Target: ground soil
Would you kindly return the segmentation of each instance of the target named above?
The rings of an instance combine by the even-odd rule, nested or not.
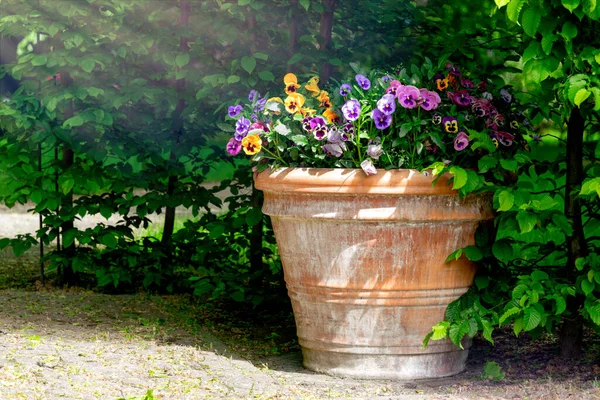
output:
[[[313,373],[302,368],[301,355],[296,341],[293,319],[283,299],[282,306],[255,311],[226,304],[201,303],[187,296],[160,296],[141,293],[130,295],[110,295],[79,288],[57,288],[49,284],[42,286],[38,280],[37,250],[33,249],[20,258],[14,258],[9,251],[0,252],[0,399],[329,399],[600,399],[599,363],[600,341],[597,336],[587,335],[585,358],[567,361],[558,358],[558,343],[550,336],[533,341],[526,335],[515,339],[509,328],[495,334],[496,346],[475,337],[465,372],[449,378],[421,381],[374,381],[338,378]],[[484,375],[484,364],[490,361],[498,362],[505,374],[501,381]],[[9,220],[15,226],[23,226],[15,213]]]

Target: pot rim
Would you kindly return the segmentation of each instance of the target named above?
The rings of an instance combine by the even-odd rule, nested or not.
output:
[[[340,194],[399,195],[458,195],[457,191],[452,189],[448,182],[453,177],[449,174],[441,175],[434,186],[433,181],[439,177],[412,169],[378,169],[375,175],[367,176],[362,169],[354,168],[296,168],[285,167],[276,169],[267,169],[254,175],[255,185],[257,189],[267,192],[322,193]]]

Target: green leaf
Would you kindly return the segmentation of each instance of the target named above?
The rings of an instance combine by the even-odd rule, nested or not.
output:
[[[488,287],[489,286],[490,278],[489,276],[482,275],[478,275],[475,279],[475,283],[478,289],[482,290]]]
[[[303,55],[299,53],[295,53],[288,61],[287,64],[289,65],[294,64],[301,60],[303,57]]]
[[[260,208],[251,208],[246,215],[246,222],[249,226],[253,226],[262,221],[263,215],[263,214]]]
[[[541,16],[539,8],[529,7],[523,12],[522,23],[523,29],[529,36],[534,37],[539,27],[541,20]]]
[[[507,190],[503,190],[498,194],[498,198],[499,206],[497,210],[498,211],[507,211],[511,209],[513,207],[515,199],[514,195],[511,191]]]
[[[582,89],[578,90],[573,100],[574,104],[578,107],[580,107],[583,102],[591,95],[590,91],[586,89]]]
[[[562,0],[561,2],[564,7],[568,9],[571,14],[580,4],[580,0]]]
[[[310,4],[310,0],[299,0],[300,5],[307,11],[308,11]]]
[[[548,55],[550,55],[552,50],[553,44],[557,39],[557,36],[553,34],[547,34],[545,35],[544,35],[541,42],[542,50]]]
[[[484,367],[484,371],[483,378],[489,380],[500,381],[504,379],[505,375],[500,365],[493,361],[487,361]]]
[[[501,317],[499,319],[499,323],[498,321],[499,326],[503,325],[506,320],[511,317],[520,313],[521,309],[517,307],[512,307],[505,311]]]
[[[529,307],[524,310],[523,322],[524,326],[523,330],[526,332],[530,331],[536,328],[540,323],[542,319],[541,315],[538,310],[532,307]]]
[[[583,11],[589,16],[591,16],[594,11],[596,10],[597,2],[596,0],[583,0]]]
[[[462,248],[454,251],[446,258],[445,262],[447,263],[451,261],[457,260],[461,257],[463,253],[463,249]]]
[[[489,342],[493,345],[494,343],[494,339],[493,341],[492,334],[494,329],[490,321],[486,320],[482,320],[483,329],[482,336]]]
[[[571,40],[577,36],[578,32],[577,26],[573,23],[569,21],[563,25],[561,33],[564,38],[568,40]]]
[[[118,241],[116,237],[112,234],[111,233],[107,233],[100,237],[100,243],[111,249],[116,248]]]
[[[505,169],[509,171],[517,171],[518,169],[518,162],[515,160],[500,159],[500,165]]]
[[[431,338],[433,340],[440,340],[446,338],[448,335],[449,323],[445,321],[442,321],[432,327],[432,330],[433,334]]]
[[[453,189],[456,190],[462,188],[467,183],[468,177],[467,172],[463,169],[459,167],[455,166],[451,167],[449,172],[453,175]]]
[[[455,300],[449,304],[445,312],[445,319],[450,322],[455,320],[459,318],[460,316],[460,302],[459,300]]]
[[[91,59],[84,59],[81,63],[80,65],[83,70],[88,73],[91,73],[93,70],[96,64],[96,61]]]
[[[85,121],[84,121],[82,117],[78,115],[75,116],[68,119],[63,123],[63,127],[65,128],[72,127],[77,127],[83,125]]]
[[[180,68],[181,68],[188,64],[190,60],[190,56],[189,53],[185,52],[187,53],[180,53],[176,56],[175,61],[176,65]]]
[[[556,310],[555,315],[559,315],[563,313],[566,309],[566,300],[561,296],[557,295],[552,298],[555,300],[556,306]]]
[[[268,71],[260,71],[258,75],[260,79],[273,82],[275,78],[274,74],[272,72]]]
[[[536,41],[532,41],[524,51],[522,56],[524,64],[525,63],[529,62],[528,61],[537,57],[540,55],[540,47],[541,49],[540,43]]]
[[[69,229],[62,233],[63,246],[68,248],[69,247],[73,244],[78,232],[78,230],[74,228],[70,229]]]
[[[295,135],[290,138],[296,145],[300,146],[304,146],[308,145],[308,138],[304,135]]]
[[[500,261],[507,262],[511,260],[513,256],[513,249],[511,244],[507,241],[502,239],[495,242],[492,247],[492,252],[494,256]]]
[[[241,60],[241,64],[244,70],[249,74],[251,74],[254,70],[256,66],[256,60],[254,57],[250,56],[243,56]]]
[[[594,111],[599,111],[600,109],[600,88],[596,87],[595,87],[590,88],[590,89],[594,95]]]
[[[215,222],[208,225],[206,226],[209,230],[209,235],[210,239],[215,239],[221,236],[225,231],[225,223]]]
[[[525,1],[526,0],[513,0],[508,4],[507,9],[507,15],[509,19],[513,22],[517,23],[519,18],[520,13]]]
[[[593,323],[597,325],[600,325],[600,304],[596,301],[595,305],[591,305],[595,303],[588,303],[586,300],[585,308],[588,312]]]
[[[506,5],[510,3],[511,0],[495,0],[495,2],[497,6],[499,9]]]
[[[61,184],[61,189],[64,195],[68,194],[71,191],[73,187],[75,182],[73,178],[67,178],[69,179],[65,179]]]
[[[553,214],[552,219],[553,223],[562,230],[565,235],[569,236],[573,234],[573,229],[569,221],[564,214]]]
[[[46,64],[48,60],[47,55],[41,54],[42,55],[37,55],[31,60],[31,64],[34,66],[41,66],[46,65]]]
[[[521,233],[527,233],[532,231],[535,227],[537,223],[537,216],[535,213],[531,213],[526,211],[518,211],[516,218],[520,227]]]
[[[251,3],[251,0],[238,0],[238,5],[242,6],[247,5]]]
[[[488,172],[491,168],[493,168],[498,164],[498,160],[494,157],[490,155],[485,155],[479,159],[478,164],[479,171],[480,173],[484,173]]]
[[[260,59],[264,61],[267,61],[269,57],[268,54],[263,53],[259,52],[257,52],[252,55],[257,59]]]
[[[469,325],[468,321],[464,321],[459,325],[454,324],[450,327],[448,336],[454,344],[462,349],[464,349],[462,345],[461,341],[465,335],[469,332]]]
[[[595,283],[589,282],[590,281],[584,279],[584,280],[581,281],[581,288],[583,292],[586,296],[590,294],[594,291],[595,285]]]
[[[531,277],[534,282],[538,282],[549,279],[549,275],[545,272],[540,270],[535,269],[531,274]]]
[[[227,82],[228,84],[232,84],[236,83],[240,81],[240,77],[237,75],[232,75],[227,78]]]
[[[513,324],[513,331],[517,337],[519,334],[523,329],[524,325],[524,321],[522,317],[516,319]]]
[[[483,254],[479,248],[475,246],[468,246],[463,249],[464,253],[469,260],[474,261],[479,261],[483,258]]]

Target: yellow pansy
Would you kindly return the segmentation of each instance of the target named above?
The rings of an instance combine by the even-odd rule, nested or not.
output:
[[[327,92],[325,91],[321,91],[319,95],[318,99],[320,102],[321,107],[328,109],[332,107],[331,106],[330,99]]]
[[[327,119],[329,123],[339,122],[340,120],[340,118],[330,107],[323,112],[323,117],[324,115]]]
[[[289,73],[284,76],[285,92],[289,95],[295,93],[296,91],[300,86],[297,82],[297,78],[293,73]]]
[[[314,77],[310,79],[309,80],[305,86],[306,89],[311,92],[313,97],[317,97],[319,95],[320,91],[318,87],[319,78],[318,77]]]
[[[304,96],[298,93],[292,93],[286,98],[284,103],[287,111],[293,114],[297,112],[301,109],[304,104],[305,100]]]
[[[261,139],[258,134],[252,134],[247,136],[242,139],[242,147],[244,151],[247,155],[252,155],[256,154],[261,151],[262,143]]]
[[[315,109],[305,108],[301,108],[299,111],[303,117],[313,116],[316,115],[316,111]]]

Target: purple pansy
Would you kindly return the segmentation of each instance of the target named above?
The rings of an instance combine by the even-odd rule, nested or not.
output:
[[[363,170],[367,176],[373,175],[377,174],[377,171],[373,163],[370,159],[365,159],[360,165]]]
[[[386,94],[382,96],[382,97],[377,103],[377,109],[383,113],[387,115],[389,115],[393,114],[396,108],[395,101],[395,96],[391,94]]]
[[[234,135],[235,139],[239,141],[240,141],[247,135],[251,122],[247,118],[241,117],[236,123],[236,131]]]
[[[310,122],[310,124],[311,130],[314,136],[317,140],[321,140],[325,138],[327,134],[328,130],[324,119],[320,117],[314,117]]]
[[[241,151],[242,145],[241,147],[241,142],[236,140],[235,138],[231,138],[226,146],[226,148],[227,152],[231,155],[236,155]]]
[[[355,121],[360,116],[361,110],[361,106],[358,100],[352,99],[346,102],[342,108],[342,112],[345,118],[350,121]]]
[[[452,102],[454,104],[465,107],[469,106],[471,103],[471,98],[469,94],[466,90],[458,90],[460,91],[452,92],[448,92],[448,96]]]
[[[267,100],[266,98],[258,98],[260,99],[257,99],[253,112],[257,113],[264,110]]]
[[[468,135],[464,132],[461,131],[455,138],[454,141],[454,149],[458,151],[461,151],[465,149],[469,144],[469,139]]]
[[[376,128],[381,130],[385,129],[389,127],[392,121],[392,115],[390,114],[386,114],[379,109],[378,108],[372,111],[372,119],[374,120]]]
[[[402,107],[411,109],[417,106],[420,95],[419,89],[414,86],[407,85],[409,86],[399,86],[396,91],[398,100]]]
[[[236,105],[234,106],[229,106],[228,109],[228,115],[233,118],[239,115],[241,112],[243,108],[242,105]]]
[[[371,83],[370,80],[363,75],[361,74],[357,74],[355,77],[356,80],[359,85],[363,90],[367,90],[371,87]]]
[[[254,101],[260,98],[260,93],[257,91],[253,89],[249,92],[248,96],[248,100],[251,102],[255,102]]]
[[[351,91],[351,87],[350,85],[345,83],[340,86],[340,90],[339,91],[341,96],[347,96]]]
[[[313,118],[314,117],[307,117],[302,120],[302,126],[305,131],[311,131],[311,124],[310,124]]]
[[[462,79],[460,82],[461,86],[465,88],[470,89],[474,88],[474,84],[471,80],[467,79]]]
[[[255,130],[260,130],[264,132],[269,132],[269,128],[268,127],[265,123],[258,121],[256,121],[249,126],[248,131],[249,132]]]
[[[441,100],[440,96],[436,92],[421,88],[420,91],[420,95],[421,99],[420,103],[420,107],[427,111],[430,111],[437,108]]]
[[[495,136],[500,144],[501,144],[508,147],[512,145],[515,136],[507,132],[501,131],[495,131]]]
[[[335,125],[333,125],[328,129],[327,134],[327,141],[331,143],[335,143],[343,141],[341,132],[339,131]]]
[[[397,90],[401,85],[401,83],[397,80],[393,80],[390,82],[390,86],[386,89],[386,94],[391,94],[395,96],[397,95]]]
[[[341,136],[341,140],[346,141],[353,140],[355,131],[355,129],[352,123],[346,123],[342,128]]]

